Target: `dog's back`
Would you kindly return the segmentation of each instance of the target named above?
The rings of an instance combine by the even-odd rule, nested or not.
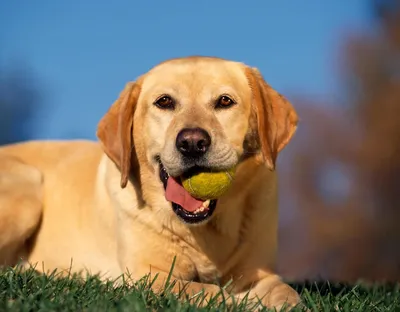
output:
[[[46,259],[46,267],[51,268],[54,258],[55,266],[64,269],[68,269],[72,261],[79,265],[80,262],[91,263],[91,259],[96,259],[96,263],[105,257],[95,248],[99,245],[93,240],[93,235],[85,235],[86,231],[95,231],[96,223],[91,221],[92,215],[91,210],[95,209],[93,200],[95,191],[97,171],[102,154],[101,149],[96,142],[84,141],[33,141],[13,144],[0,147],[0,227],[2,231],[0,235],[0,264],[14,265],[16,260],[21,257],[38,266],[42,270],[42,261]],[[59,261],[64,258],[66,263],[60,267]],[[87,250],[88,246],[93,246],[92,250]],[[86,243],[87,238],[92,241]],[[96,270],[97,264],[92,266]]]

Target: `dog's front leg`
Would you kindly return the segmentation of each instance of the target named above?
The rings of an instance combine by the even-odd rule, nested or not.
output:
[[[232,303],[231,297],[227,292],[217,285],[184,280],[169,273],[155,268],[152,265],[151,273],[143,274],[143,276],[147,276],[147,281],[153,291],[158,294],[165,292],[175,293],[180,298],[189,298],[192,303],[196,302],[203,306],[207,304],[209,301],[214,300],[218,303],[224,301],[228,304]],[[130,275],[132,279],[137,281],[136,276],[141,278],[136,272],[135,276]]]

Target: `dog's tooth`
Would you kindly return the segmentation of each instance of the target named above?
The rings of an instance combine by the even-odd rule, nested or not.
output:
[[[208,208],[210,203],[210,200],[206,200],[208,201],[203,202],[202,206],[203,208],[204,211],[204,208]]]
[[[195,214],[197,214],[203,212],[205,209],[206,208],[202,206],[200,207],[193,212]]]

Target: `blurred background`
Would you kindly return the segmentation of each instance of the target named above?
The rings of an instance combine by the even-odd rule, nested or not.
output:
[[[296,4],[292,0],[270,1],[212,1],[195,2],[178,0],[170,1],[93,1],[16,0],[0,2],[0,144],[31,139],[69,139],[80,138],[95,139],[96,124],[128,81],[133,80],[159,62],[169,58],[188,55],[210,55],[241,61],[259,68],[268,82],[292,101],[300,116],[301,121],[295,138],[282,153],[279,160],[280,186],[280,232],[279,271],[290,280],[325,278],[342,281],[367,280],[400,280],[400,186],[400,84],[400,0],[305,0]]]

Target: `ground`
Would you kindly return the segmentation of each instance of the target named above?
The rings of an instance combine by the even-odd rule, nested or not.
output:
[[[96,277],[90,277],[85,281],[73,276],[60,278],[56,273],[46,276],[30,270],[23,272],[13,269],[6,269],[0,272],[0,311],[172,311],[222,311],[227,310],[223,303],[219,305],[213,302],[202,308],[197,307],[195,303],[190,303],[182,297],[180,301],[167,290],[162,294],[155,295],[149,288],[150,281],[144,279],[131,286],[123,283],[117,287],[111,283],[103,283]],[[300,293],[307,307],[312,311],[400,311],[400,284],[381,285],[369,286],[359,284],[355,285],[332,284],[328,282],[321,283],[308,283],[300,285],[293,285]],[[231,311],[247,311],[244,307],[238,306]]]

